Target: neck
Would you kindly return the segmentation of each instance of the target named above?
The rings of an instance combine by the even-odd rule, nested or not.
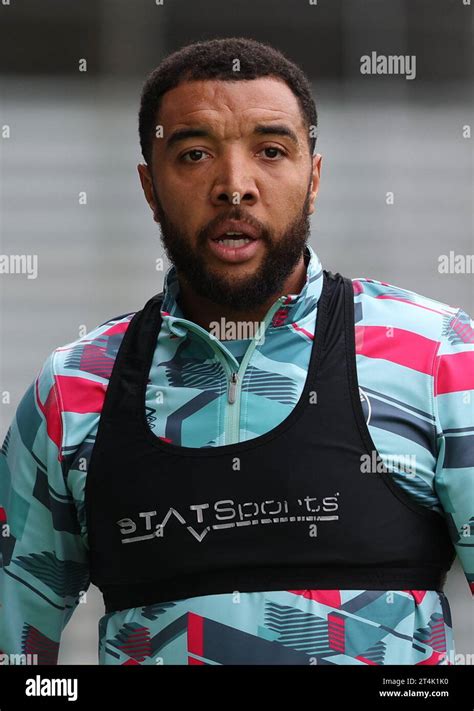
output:
[[[178,302],[184,317],[209,331],[211,322],[221,322],[222,318],[226,322],[235,323],[244,321],[259,322],[263,321],[267,313],[278,297],[288,294],[299,294],[304,285],[306,277],[306,264],[303,254],[294,269],[284,282],[281,291],[275,292],[263,303],[254,308],[250,308],[243,311],[220,305],[196,293],[189,283],[178,273],[179,289]]]

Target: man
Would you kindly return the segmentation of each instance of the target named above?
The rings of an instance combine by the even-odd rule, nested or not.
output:
[[[3,537],[0,645],[5,653],[36,652],[41,663],[56,663],[61,632],[92,579],[103,591],[107,613],[100,619],[100,664],[453,664],[454,647],[450,609],[442,587],[456,552],[472,589],[474,574],[470,520],[473,515],[473,323],[464,311],[377,280],[348,278],[325,271],[309,242],[309,219],[319,187],[322,155],[314,154],[317,115],[307,79],[295,65],[273,48],[240,37],[193,44],[168,57],[147,79],[142,94],[138,128],[145,163],[138,166],[140,180],[172,265],[166,274],[162,293],[151,298],[142,310],[113,318],[76,341],[54,350],[23,397],[3,445],[1,499],[8,536]]]

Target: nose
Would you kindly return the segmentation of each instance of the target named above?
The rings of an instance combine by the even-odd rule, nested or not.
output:
[[[216,174],[211,191],[211,200],[214,206],[244,204],[250,206],[254,205],[258,199],[258,190],[254,179],[251,175],[251,167],[239,151],[229,151],[227,154],[216,161]]]

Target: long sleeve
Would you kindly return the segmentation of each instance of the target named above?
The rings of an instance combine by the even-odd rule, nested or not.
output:
[[[438,437],[439,453],[435,478],[436,490],[447,517],[451,537],[471,591],[474,595],[474,323],[464,311],[459,309],[454,317],[450,319],[443,331],[434,365],[434,408]]]
[[[38,655],[26,658],[26,663],[57,664],[61,633],[89,585],[86,536],[78,516],[78,506],[67,483],[67,473],[62,452],[62,417],[58,384],[54,374],[55,351],[49,355],[39,373],[21,399],[7,433],[0,454],[0,545],[0,649],[2,653],[12,655]]]

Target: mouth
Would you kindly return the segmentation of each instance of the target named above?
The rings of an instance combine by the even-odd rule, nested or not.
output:
[[[209,245],[213,253],[223,261],[233,263],[243,262],[249,260],[257,251],[260,247],[259,231],[244,221],[227,220],[216,228],[209,239]]]

